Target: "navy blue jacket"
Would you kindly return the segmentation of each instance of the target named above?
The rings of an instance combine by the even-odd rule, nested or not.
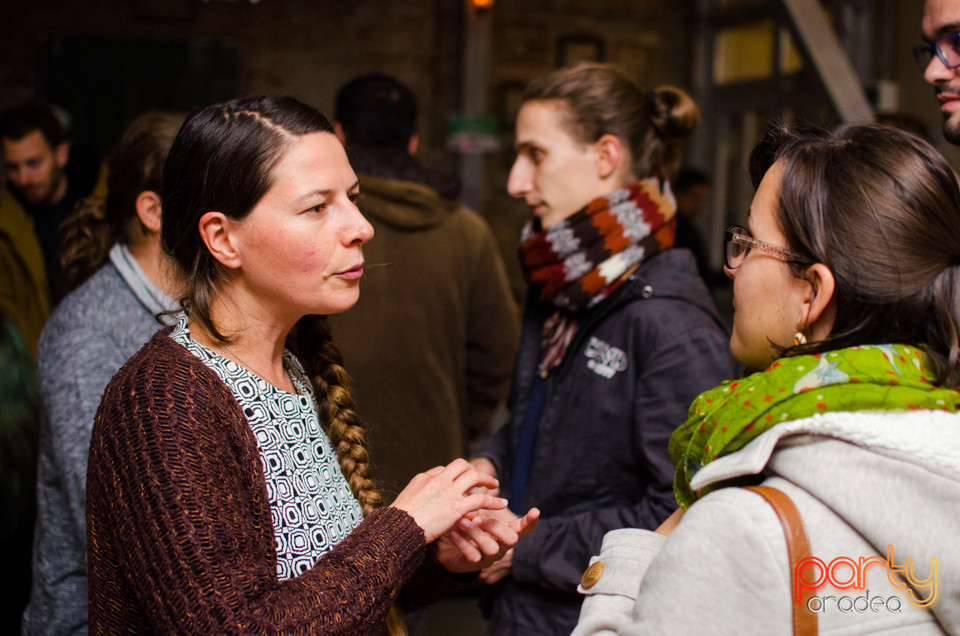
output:
[[[520,540],[514,550],[512,575],[495,588],[490,626],[492,634],[569,634],[577,622],[581,600],[575,588],[592,555],[598,554],[606,531],[626,527],[655,529],[677,506],[672,494],[674,468],[666,450],[670,435],[686,418],[689,405],[698,394],[736,376],[736,365],[729,351],[729,335],[698,272],[691,252],[672,248],[644,262],[613,294],[581,317],[576,334],[560,365],[551,373],[522,508],[540,507],[542,516],[536,531]],[[511,419],[499,432],[479,446],[473,455],[489,458],[497,468],[501,487],[507,491],[539,357],[542,324],[554,309],[535,300],[535,289],[527,303],[510,404]]]

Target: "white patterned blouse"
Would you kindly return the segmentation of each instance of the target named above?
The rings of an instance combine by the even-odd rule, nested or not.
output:
[[[222,356],[193,340],[188,329],[186,317],[182,317],[169,335],[213,370],[231,390],[241,407],[256,438],[264,471],[276,544],[278,579],[282,581],[299,575],[312,567],[319,558],[345,538],[363,519],[362,510],[341,471],[337,457],[318,419],[316,403],[310,383],[301,364],[291,352],[284,350],[284,367],[297,390],[295,394],[279,389],[237,363]]]

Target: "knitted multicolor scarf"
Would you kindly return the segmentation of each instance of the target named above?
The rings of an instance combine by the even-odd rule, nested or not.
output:
[[[726,484],[714,484],[700,492],[691,491],[690,481],[700,468],[719,457],[732,453],[780,422],[802,419],[817,413],[866,410],[913,410],[918,409],[960,411],[960,392],[936,387],[932,373],[925,368],[925,359],[921,350],[907,345],[888,345],[867,345],[832,351],[822,354],[782,358],[765,370],[733,382],[727,382],[697,397],[689,409],[688,420],[671,435],[668,450],[676,467],[674,493],[679,504],[685,509],[702,495]]]
[[[617,190],[605,196],[596,198],[579,211],[545,230],[541,230],[537,218],[523,229],[520,256],[528,283],[540,287],[539,301],[554,304],[558,310],[545,321],[543,339],[543,356],[539,371],[544,375],[559,363],[576,329],[575,313],[593,307],[614,291],[628,271],[643,260],[673,245],[675,230],[675,206],[673,196],[666,182],[656,178],[650,178]]]

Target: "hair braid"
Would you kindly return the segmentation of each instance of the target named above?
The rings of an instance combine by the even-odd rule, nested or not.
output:
[[[77,288],[107,261],[111,246],[119,239],[107,218],[103,200],[90,196],[78,203],[77,208],[61,224],[58,230],[60,237],[60,260],[61,272],[58,293],[65,295]]]
[[[351,380],[343,366],[342,356],[332,340],[325,318],[318,316],[306,316],[298,323],[295,338],[296,348],[309,374],[317,397],[321,419],[327,428],[328,436],[337,454],[343,474],[366,515],[382,504],[382,498],[369,474],[370,464],[366,436],[362,421],[354,409],[354,403],[349,390]]]
[[[322,316],[308,315],[301,319],[292,333],[289,343],[298,355],[310,377],[312,386],[317,397],[321,423],[327,425],[328,437],[337,454],[343,474],[360,505],[365,516],[383,504],[382,497],[369,473],[370,464],[366,436],[362,421],[354,409],[354,403],[349,390],[352,381],[343,366],[342,355],[333,342],[326,319]],[[385,624],[388,636],[407,636],[405,622],[396,607],[391,607],[387,615]]]
[[[63,222],[59,227],[61,275],[59,295],[65,295],[80,285],[108,260],[110,249],[117,242],[130,246],[139,234],[136,228],[141,227],[137,209],[138,198],[143,191],[160,192],[164,162],[184,117],[178,114],[159,111],[150,111],[139,116],[129,124],[107,161],[107,190],[105,198],[94,196],[86,198]]]

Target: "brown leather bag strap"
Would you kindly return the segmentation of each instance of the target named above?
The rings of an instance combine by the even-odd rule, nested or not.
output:
[[[817,614],[808,609],[807,603],[813,592],[805,587],[799,603],[793,597],[794,577],[798,575],[797,566],[802,559],[811,556],[811,551],[799,512],[789,496],[778,489],[767,486],[753,486],[745,488],[761,495],[772,506],[780,520],[785,534],[790,562],[790,581],[791,595],[790,600],[793,610],[793,629],[795,636],[816,636],[818,631]]]

